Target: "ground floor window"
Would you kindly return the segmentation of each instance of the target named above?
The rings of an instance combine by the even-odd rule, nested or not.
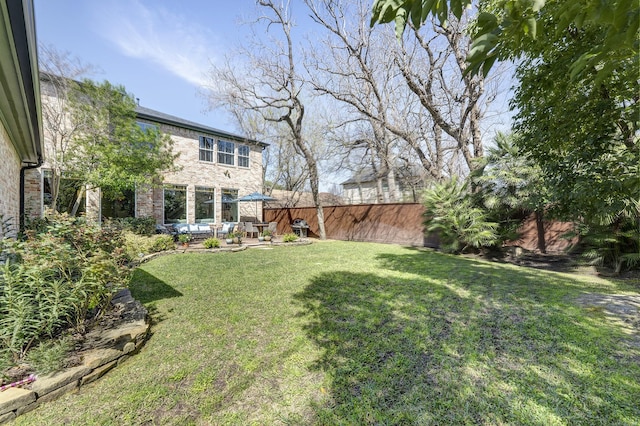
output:
[[[195,191],[195,219],[196,223],[215,223],[215,192],[214,188],[196,186]]]
[[[164,223],[186,223],[187,204],[186,199],[187,189],[186,185],[164,185]]]
[[[234,200],[238,199],[238,191],[231,189],[222,189],[222,222],[238,222],[238,202]]]
[[[86,207],[85,186],[83,182],[71,179],[61,178],[58,193],[56,205],[56,210],[61,213],[66,213],[80,215],[86,212]],[[43,196],[42,203],[44,208],[51,208],[53,205],[53,178],[51,170],[43,170],[42,194]]]
[[[119,194],[114,194],[109,191],[102,191],[101,208],[101,215],[103,219],[110,218],[118,218],[135,217],[135,191],[131,190],[126,190]]]

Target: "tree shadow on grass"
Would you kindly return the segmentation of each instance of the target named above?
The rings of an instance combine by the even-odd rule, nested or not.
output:
[[[331,382],[327,400],[314,405],[315,422],[322,424],[547,424],[555,422],[577,424],[631,424],[640,417],[640,409],[635,405],[640,391],[640,369],[631,356],[616,356],[618,330],[600,319],[587,317],[577,308],[570,309],[560,303],[544,301],[550,295],[540,275],[524,273],[511,269],[414,250],[402,255],[383,255],[378,258],[385,268],[404,273],[401,277],[347,272],[329,272],[316,277],[296,298],[303,308],[302,316],[308,319],[306,332],[322,349],[322,355],[311,368],[323,371]],[[554,288],[563,285],[560,281],[553,284]]]
[[[155,276],[140,268],[137,268],[133,273],[131,278],[129,287],[133,297],[145,305],[158,300],[183,296],[183,294]]]

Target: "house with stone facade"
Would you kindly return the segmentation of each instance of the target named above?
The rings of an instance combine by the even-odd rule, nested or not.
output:
[[[157,223],[166,225],[179,223],[206,224],[247,220],[262,220],[256,214],[255,206],[247,203],[237,203],[236,199],[250,193],[262,190],[263,180],[262,152],[268,144],[140,106],[136,109],[138,125],[142,128],[153,127],[172,138],[174,151],[180,154],[175,162],[176,171],[164,173],[161,183],[137,188],[124,194],[116,199],[112,198],[98,189],[87,189],[79,211],[92,220],[102,220],[106,218],[139,217],[154,217]],[[41,216],[50,199],[50,165],[45,161],[39,169],[30,170],[26,178],[26,184],[29,189],[27,210],[32,217]],[[50,96],[55,92],[47,89],[48,80],[46,76],[41,80],[44,104],[51,101]],[[44,144],[51,143],[45,128]],[[65,185],[73,186],[74,182],[66,182]]]
[[[419,202],[420,197],[420,193],[425,187],[426,178],[424,172],[409,168],[405,168],[396,170],[394,185],[396,190],[392,192],[386,177],[378,179],[375,173],[369,170],[365,170],[355,174],[347,180],[341,183],[343,200],[347,204],[374,204],[392,202],[407,202],[412,203]]]
[[[0,0],[0,165],[0,220],[7,221],[11,224],[8,234],[14,233],[23,216],[25,199],[24,178],[30,168],[40,166],[43,154],[42,129],[36,46],[33,2],[29,0]],[[0,226],[0,238],[4,235]]]

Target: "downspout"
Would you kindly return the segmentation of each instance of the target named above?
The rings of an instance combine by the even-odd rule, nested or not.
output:
[[[32,163],[22,166],[20,170],[19,208],[19,232],[23,232],[25,225],[25,171],[30,169],[34,169],[39,167],[43,164],[43,160],[41,155],[39,154],[37,163]]]

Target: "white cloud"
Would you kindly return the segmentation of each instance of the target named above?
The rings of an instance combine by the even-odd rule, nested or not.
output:
[[[200,86],[207,84],[206,73],[211,62],[215,60],[216,37],[210,30],[192,21],[188,21],[175,10],[170,11],[162,7],[155,6],[151,9],[138,0],[104,2],[102,7],[96,11],[98,24],[96,28],[100,35],[115,45],[123,54],[131,57],[149,60],[190,83]],[[175,3],[176,7],[181,3]]]

